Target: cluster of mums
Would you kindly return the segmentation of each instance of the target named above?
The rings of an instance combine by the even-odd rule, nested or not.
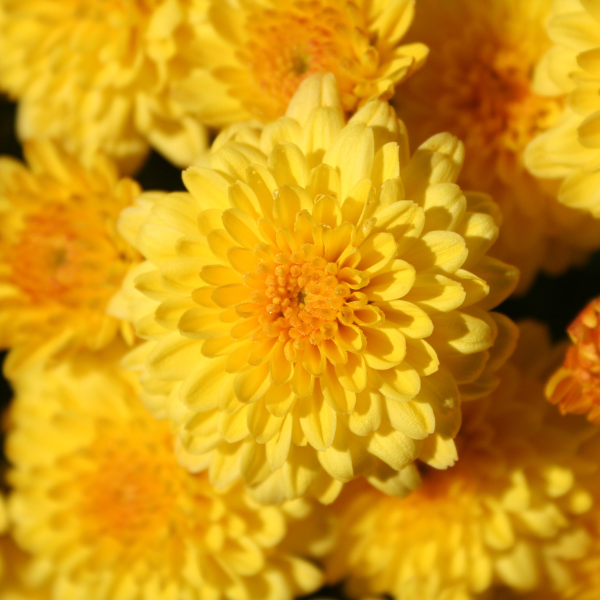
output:
[[[600,0],[339,0],[0,0],[0,89],[18,103],[17,127],[26,159],[0,158],[0,345],[9,351],[3,367],[15,393],[3,419],[6,459],[0,503],[0,600],[279,600],[342,593],[352,599],[439,600],[600,600],[600,301],[592,301],[570,328],[571,343],[552,345],[545,327],[532,321],[516,324],[492,309],[512,294],[525,294],[538,272],[560,273],[600,248]],[[133,178],[151,147],[181,168],[185,192],[143,191]]]

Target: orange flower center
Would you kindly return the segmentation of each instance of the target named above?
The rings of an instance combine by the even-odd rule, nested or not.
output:
[[[77,482],[81,493],[80,514],[94,535],[109,536],[128,544],[137,543],[150,537],[155,537],[157,532],[170,527],[180,489],[177,473],[181,470],[172,457],[172,437],[165,434],[162,439],[136,439],[136,433],[132,435],[98,440],[90,450],[90,458],[94,467],[93,471],[84,473]]]
[[[262,325],[261,333],[253,337],[253,341],[260,341],[261,337],[278,338],[283,344],[291,339],[297,351],[305,349],[308,343],[317,345],[325,339],[333,338],[337,330],[337,319],[344,316],[344,304],[353,291],[345,282],[340,283],[336,277],[338,270],[336,263],[327,262],[323,257],[316,257],[305,261],[300,252],[295,252],[291,256],[281,253],[274,258],[275,267],[265,262],[259,265],[258,270],[264,281],[266,288],[264,292],[254,291],[250,301],[264,305],[264,313],[259,319]]]
[[[337,338],[339,327],[351,325],[357,320],[358,315],[369,318],[361,313],[369,310],[367,295],[356,290],[369,282],[368,276],[359,271],[345,267],[340,268],[338,263],[330,262],[321,256],[315,255],[315,245],[305,244],[298,251],[267,256],[244,278],[253,289],[248,302],[237,306],[236,311],[240,316],[254,318],[248,326],[252,326],[256,317],[260,326],[250,334],[250,339],[256,343],[274,339],[284,345],[284,353],[287,360],[295,362],[299,353],[307,349],[310,345],[319,346],[325,341]]]
[[[529,61],[515,48],[503,48],[492,42],[482,44],[478,38],[476,52],[471,44],[452,46],[448,52],[445,61],[449,68],[444,76],[447,92],[441,96],[438,105],[441,111],[455,122],[454,132],[470,147],[476,148],[478,153],[490,154],[507,151],[511,154],[521,154],[534,136],[552,126],[557,120],[562,109],[562,100],[537,96],[531,89],[533,63]]]
[[[38,212],[27,216],[19,238],[9,251],[9,261],[12,266],[12,282],[19,288],[36,304],[59,303],[72,308],[86,304],[93,309],[101,308],[116,291],[124,274],[121,256],[107,234],[104,215],[82,208],[75,208],[56,203],[47,205]]]
[[[311,74],[331,72],[335,74],[341,91],[350,93],[354,87],[353,78],[349,72],[354,56],[351,45],[346,41],[352,39],[353,24],[347,10],[323,6],[321,1],[297,1],[290,4],[286,10],[269,9],[250,15],[246,27],[249,39],[241,54],[242,59],[248,66],[252,77],[264,97],[260,105],[254,103],[252,108],[264,118],[272,118],[282,115],[301,82]]]

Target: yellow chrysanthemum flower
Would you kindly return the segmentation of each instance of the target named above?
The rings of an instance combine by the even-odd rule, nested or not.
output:
[[[564,97],[547,98],[533,91],[532,70],[550,44],[545,32],[545,24],[550,7],[548,0],[494,0],[488,3],[477,0],[421,0],[409,39],[423,40],[431,49],[427,65],[398,91],[394,101],[399,115],[406,123],[411,140],[419,144],[438,131],[449,131],[465,143],[467,160],[458,182],[463,189],[474,189],[491,194],[502,210],[503,221],[499,239],[490,254],[519,267],[522,273],[517,292],[525,292],[540,269],[558,274],[572,264],[581,262],[591,250],[600,247],[600,224],[581,212],[568,209],[556,200],[558,183],[535,179],[524,167],[524,150],[533,137],[556,123],[564,102]]]
[[[329,565],[331,579],[349,576],[349,590],[357,595],[367,593],[401,594],[404,585],[416,577],[441,590],[464,584],[473,595],[491,591],[493,585],[504,586],[516,592],[545,591],[541,598],[551,598],[550,592],[565,590],[574,583],[580,560],[586,556],[592,540],[584,519],[591,508],[600,502],[598,490],[600,429],[575,416],[562,417],[543,397],[544,382],[563,349],[551,349],[546,331],[539,325],[525,322],[521,328],[521,340],[512,361],[503,368],[501,384],[491,396],[464,407],[463,425],[456,440],[460,459],[454,467],[444,471],[434,471],[424,466],[422,487],[405,499],[392,498],[366,486],[349,486],[331,510],[340,515],[342,536]]]
[[[595,0],[558,0],[552,3],[553,11],[548,23],[548,33],[554,45],[541,60],[536,72],[536,91],[550,98],[568,95],[568,99],[560,120],[553,128],[537,137],[528,148],[526,159],[528,168],[539,177],[564,179],[559,194],[559,199],[567,206],[589,212],[596,218],[600,216],[600,121],[600,72],[597,64],[600,53],[600,11]]]
[[[13,467],[7,476],[13,489],[8,505],[17,543],[32,556],[31,578],[51,585],[54,600],[69,598],[151,600],[171,598],[195,600],[284,600],[314,591],[321,584],[322,572],[307,559],[330,549],[332,530],[322,509],[300,499],[279,507],[262,507],[251,500],[239,484],[219,493],[210,485],[205,474],[191,474],[176,463],[168,424],[152,418],[139,401],[138,378],[117,366],[123,350],[115,346],[98,353],[84,353],[40,373],[32,371],[16,383],[16,397],[11,410],[12,426],[7,437],[7,454]]]
[[[206,0],[70,0],[58,3],[53,0],[0,0],[0,88],[19,102],[18,131],[21,138],[49,137],[57,139],[86,162],[100,149],[118,161],[123,171],[130,172],[137,168],[151,145],[178,164],[187,165],[206,147],[206,133],[196,118],[186,112],[173,95],[172,87],[199,66],[198,29],[206,18]]]
[[[215,142],[210,168],[190,167],[182,177],[189,193],[147,195],[121,216],[120,232],[148,258],[128,279],[140,291],[127,290],[138,335],[149,341],[131,353],[127,364],[142,370],[146,404],[155,415],[171,420],[179,438],[181,461],[193,470],[209,468],[212,482],[222,487],[241,475],[263,501],[278,501],[311,492],[327,502],[337,495],[343,482],[362,475],[389,493],[400,494],[418,484],[412,461],[419,455],[433,466],[444,468],[456,459],[453,438],[460,424],[460,400],[485,394],[497,383],[492,373],[512,349],[513,325],[504,317],[486,311],[512,291],[516,270],[484,255],[497,236],[496,207],[485,195],[463,194],[455,182],[464,157],[461,143],[446,133],[425,142],[411,158],[403,126],[387,102],[371,101],[346,124],[333,76],[316,76],[302,83],[285,116],[260,129],[238,127]]]
[[[428,49],[421,43],[400,44],[413,19],[415,0],[270,0],[209,0],[208,23],[200,32],[200,50],[205,70],[196,72],[177,86],[178,97],[188,110],[196,112],[203,121],[219,126],[230,124],[252,115],[266,121],[282,116],[301,82],[312,74],[332,72],[337,78],[344,110],[353,111],[374,95],[392,95],[394,87],[422,65]]]
[[[110,299],[119,288],[126,272],[140,255],[117,234],[116,223],[120,211],[133,203],[141,189],[131,179],[119,179],[114,164],[97,155],[92,168],[85,168],[75,159],[50,142],[35,141],[26,144],[24,150],[29,167],[7,156],[0,159],[0,346],[12,348],[4,368],[10,374],[27,362],[44,359],[59,352],[85,347],[95,350],[106,346],[120,331],[131,342],[131,327],[106,313]]]

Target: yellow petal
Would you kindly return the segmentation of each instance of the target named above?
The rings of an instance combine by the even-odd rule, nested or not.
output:
[[[231,237],[240,245],[245,248],[253,249],[255,245],[261,242],[260,236],[256,222],[248,215],[244,212],[237,209],[229,209],[224,212],[222,217],[223,225]]]
[[[299,186],[303,188],[307,185],[310,173],[307,161],[302,151],[296,144],[288,143],[283,143],[275,146],[268,158],[268,166],[273,173],[278,186],[289,185]]]
[[[364,271],[371,276],[375,275],[389,265],[389,264],[395,257],[397,253],[397,245],[394,236],[390,233],[377,233],[368,237],[359,247],[361,259],[357,267],[359,270]]]
[[[329,74],[321,74],[305,79],[300,85],[296,93],[291,100],[286,111],[286,116],[295,120],[304,128],[312,112],[315,108],[323,106],[328,107],[332,107],[342,112],[342,109],[334,75]]]
[[[435,311],[449,312],[461,306],[466,296],[465,291],[459,283],[447,277],[438,274],[424,273],[417,276],[415,280],[414,285],[408,294],[403,298],[408,302],[413,303],[428,312]]]
[[[181,334],[187,338],[206,339],[219,338],[229,334],[232,324],[221,321],[218,317],[218,313],[203,307],[197,307],[186,311],[182,316],[178,324]]]
[[[302,133],[301,143],[301,147],[306,157],[309,168],[318,167],[321,163],[323,157],[328,149],[331,148],[345,125],[343,115],[339,108],[327,107],[317,107],[312,111],[305,127]]]
[[[233,383],[235,394],[239,401],[245,403],[251,403],[263,397],[265,393],[271,384],[268,377],[269,365],[266,363],[257,367],[249,366],[235,376]]]
[[[421,380],[416,371],[407,365],[403,364],[388,370],[378,372],[381,382],[379,390],[385,397],[397,401],[407,401],[412,399],[418,394],[421,387]]]
[[[271,386],[265,394],[264,399],[266,409],[272,414],[277,417],[283,417],[287,415],[295,403],[296,399],[289,384],[286,384],[278,386]]]
[[[376,391],[367,389],[356,396],[356,404],[349,418],[349,428],[352,433],[361,436],[365,436],[377,430],[381,424],[383,400],[382,396]]]
[[[219,416],[218,429],[219,433],[224,440],[229,443],[234,443],[243,439],[248,435],[249,431],[247,424],[248,416],[247,414],[248,410],[248,406],[240,406],[237,411],[229,414],[222,411]]]
[[[412,401],[404,402],[398,402],[391,400],[386,400],[387,413],[393,428],[413,439],[424,439],[434,431],[436,422],[433,410],[429,404]]]
[[[339,170],[341,182],[341,201],[347,197],[358,181],[369,178],[372,168],[374,156],[374,142],[372,130],[362,123],[354,123],[346,126],[337,139],[335,145],[324,155],[323,162]]]
[[[173,332],[168,335],[156,345],[148,357],[147,364],[147,368],[152,375],[162,380],[175,381],[181,381],[185,379],[189,373],[193,370],[200,360],[203,360],[201,353],[201,343],[197,340],[191,339],[184,337],[178,332]]]
[[[399,330],[390,328],[377,328],[365,327],[364,332],[367,342],[366,348],[363,355],[366,363],[370,368],[381,370],[386,370],[401,363],[406,355],[406,340],[403,334]]]
[[[265,397],[248,406],[247,417],[247,429],[255,440],[259,443],[263,444],[271,440],[280,430],[283,424],[283,419],[272,415],[265,407]]]
[[[299,407],[300,410],[299,415],[301,427],[310,445],[316,449],[322,451],[329,447],[333,443],[337,422],[337,418],[335,410],[326,402],[317,385],[312,395],[302,402]]]
[[[367,387],[367,375],[365,361],[363,356],[349,352],[347,364],[339,364],[334,367],[334,370],[339,382],[345,390],[356,393],[361,392]]]
[[[368,443],[367,448],[370,453],[379,458],[395,470],[400,470],[405,467],[414,460],[418,456],[420,448],[420,443],[397,431],[388,426],[386,429],[382,428],[368,437]]]
[[[222,210],[229,208],[228,195],[228,187],[230,182],[222,176],[210,169],[199,167],[190,167],[182,173],[183,183],[203,209],[216,208]]]
[[[419,339],[428,337],[433,331],[433,324],[428,314],[423,310],[411,303],[403,300],[394,300],[387,302],[376,302],[371,305],[381,309],[385,316],[386,323],[389,323],[405,336],[412,339]]]
[[[415,281],[415,270],[412,265],[402,260],[397,259],[392,262],[389,271],[372,277],[369,285],[360,290],[366,294],[370,301],[387,301],[396,300],[405,296],[411,289]]]
[[[186,377],[180,389],[180,396],[182,400],[188,407],[201,412],[212,410],[218,407],[219,396],[219,392],[222,382],[222,378],[224,363],[224,359],[206,359],[204,358],[199,360],[197,364],[191,372]]]
[[[333,366],[328,364],[324,374],[320,378],[319,382],[323,397],[326,401],[337,413],[344,414],[349,414],[353,411],[356,400],[356,394],[353,392],[344,388],[338,380],[337,375]]]
[[[289,414],[283,419],[283,424],[277,433],[270,441],[266,443],[266,453],[267,459],[272,470],[278,469],[282,467],[286,460],[289,452],[292,435],[292,430],[293,416]]]
[[[424,235],[412,245],[410,249],[402,257],[420,272],[430,269],[435,268],[451,273],[462,267],[467,257],[468,251],[464,239],[458,234],[454,232],[438,231],[432,231]]]

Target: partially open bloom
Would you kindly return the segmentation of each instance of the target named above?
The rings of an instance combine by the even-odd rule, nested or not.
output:
[[[173,96],[171,87],[198,66],[197,29],[205,18],[206,0],[69,0],[57,3],[53,0],[0,0],[0,88],[19,102],[18,131],[21,138],[50,137],[60,140],[66,148],[88,162],[99,148],[118,161],[122,170],[132,172],[146,155],[149,143],[178,164],[189,164],[206,145],[206,132],[196,119],[185,111]]]
[[[595,0],[554,1],[552,15],[548,22],[548,33],[554,44],[541,60],[536,72],[536,90],[549,98],[558,97],[568,94],[567,101],[559,122],[532,142],[526,154],[527,167],[539,177],[563,179],[558,198],[566,205],[589,212],[596,218],[600,216],[600,105],[600,72],[597,64],[600,53],[600,12]]]
[[[587,413],[588,420],[600,424],[600,324],[599,320],[600,310],[600,299],[595,299],[586,306],[567,330],[572,343],[567,352],[563,364],[549,380],[546,389],[546,396],[552,403],[557,404],[562,414],[570,413],[579,414]]]
[[[126,272],[140,255],[117,234],[116,223],[120,211],[133,203],[140,190],[138,185],[130,179],[119,179],[114,164],[98,155],[92,167],[86,169],[75,159],[50,142],[37,141],[26,144],[24,149],[29,167],[7,156],[0,159],[0,347],[13,348],[4,366],[9,373],[29,362],[44,359],[59,352],[86,347],[93,350],[105,347],[120,331],[131,341],[130,325],[106,314],[107,305],[119,287]]]
[[[410,138],[418,144],[439,131],[449,131],[465,143],[467,161],[458,182],[462,188],[488,192],[501,208],[503,219],[499,239],[492,250],[492,255],[517,266],[522,272],[517,292],[525,292],[540,269],[553,273],[561,272],[571,264],[581,262],[591,250],[600,247],[600,225],[583,212],[568,209],[556,200],[558,184],[553,181],[540,180],[529,174],[524,165],[524,152],[530,140],[557,122],[564,104],[564,95],[548,98],[536,92],[533,86],[533,69],[550,45],[544,30],[551,2],[514,0],[421,0],[409,39],[424,41],[430,48],[430,56],[426,66],[397,91],[394,103],[407,126]]]
[[[212,482],[222,487],[241,475],[264,502],[313,493],[325,501],[337,496],[342,483],[361,475],[390,493],[401,494],[418,484],[412,461],[419,455],[436,467],[444,468],[456,459],[453,438],[460,425],[460,398],[477,398],[498,383],[493,374],[512,349],[513,327],[508,319],[486,311],[512,291],[516,270],[484,255],[497,236],[496,207],[485,195],[463,194],[454,183],[463,161],[463,145],[447,133],[428,140],[410,158],[403,126],[387,102],[371,101],[346,124],[333,77],[317,75],[303,83],[285,116],[258,130],[240,127],[215,142],[210,168],[192,167],[183,174],[188,193],[144,196],[135,208],[124,211],[119,229],[148,259],[128,279],[139,291],[129,290],[137,334],[148,341],[132,352],[126,363],[143,371],[144,401],[155,415],[172,420],[179,439],[181,458],[192,470],[209,468]]]
[[[195,111],[203,121],[220,126],[254,115],[264,121],[282,116],[300,83],[312,74],[332,72],[337,78],[344,110],[353,111],[371,97],[379,95],[391,96],[395,86],[423,64],[428,49],[421,43],[407,45],[400,43],[413,18],[415,0],[386,1],[377,0],[209,0],[208,23],[200,32],[200,51],[203,56],[204,71],[197,71],[177,86],[178,99],[191,111]]]
[[[401,597],[405,585],[415,578],[442,590],[462,585],[472,594],[491,593],[493,586],[505,587],[517,593],[544,591],[540,598],[551,598],[551,592],[567,590],[576,582],[578,570],[593,542],[586,520],[591,509],[598,510],[600,499],[598,492],[600,429],[574,416],[562,417],[544,400],[543,383],[563,349],[550,347],[548,336],[541,325],[526,323],[521,326],[521,338],[512,361],[502,369],[500,386],[489,397],[465,405],[463,425],[456,439],[460,459],[454,467],[441,471],[423,467],[423,486],[405,499],[392,498],[370,488],[351,483],[331,510],[341,515],[342,537],[329,564],[331,579],[349,577],[349,591],[356,596],[367,593],[386,593]]]
[[[205,474],[192,475],[176,463],[168,424],[152,418],[139,401],[138,378],[118,367],[123,347],[112,347],[100,353],[83,353],[41,373],[31,372],[17,382],[6,452],[13,467],[8,475],[13,491],[8,505],[17,543],[32,555],[31,581],[51,585],[53,599],[111,600],[126,597],[132,600],[153,600],[157,598],[235,600],[285,600],[314,591],[321,584],[322,572],[307,559],[328,549],[331,532],[324,513],[303,499],[279,507],[261,507],[251,500],[239,484],[219,493],[211,486]]]

